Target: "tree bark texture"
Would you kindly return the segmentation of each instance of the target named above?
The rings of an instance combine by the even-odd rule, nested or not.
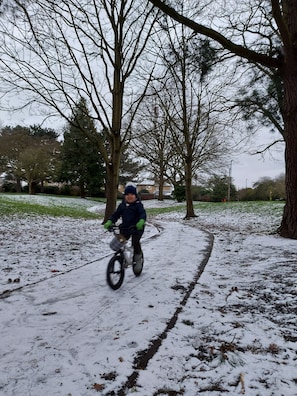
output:
[[[295,24],[294,33],[292,31],[290,37],[295,38],[290,52],[285,54],[284,63],[282,72],[284,83],[284,106],[283,110],[285,147],[286,191],[286,201],[284,209],[282,221],[278,231],[281,236],[294,239],[297,239],[297,30]],[[295,11],[297,21],[297,14]]]
[[[192,161],[190,160],[186,162],[185,169],[185,183],[186,203],[186,214],[185,218],[187,219],[191,218],[196,217],[194,210],[192,194]]]
[[[121,152],[121,148],[120,135],[118,134],[113,140],[113,148],[111,152],[112,158],[111,156],[111,161],[107,164],[106,169],[107,174],[106,189],[105,188],[106,196],[106,206],[104,218],[103,222],[105,223],[113,213],[116,207],[117,196],[118,192],[118,179],[120,164]]]

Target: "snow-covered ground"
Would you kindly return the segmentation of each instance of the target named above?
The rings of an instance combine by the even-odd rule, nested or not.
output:
[[[108,245],[111,236],[102,229],[101,220],[80,220],[35,216],[11,216],[0,219],[0,309],[1,321],[0,360],[0,396],[50,396],[137,395],[146,396],[163,395],[212,396],[245,394],[251,396],[297,396],[296,272],[297,258],[296,241],[284,239],[271,233],[280,222],[282,204],[270,206],[268,202],[259,213],[236,210],[236,205],[227,205],[225,210],[197,211],[198,218],[183,221],[183,212],[160,215],[149,219],[143,239],[145,266],[142,276],[136,278],[128,268],[122,288],[114,292],[107,286],[105,278],[106,265],[112,253]],[[103,211],[104,207],[85,200],[76,200],[76,204],[88,205],[90,211]],[[157,201],[143,202],[146,207],[159,205]],[[35,197],[44,204],[53,205],[41,197]]]

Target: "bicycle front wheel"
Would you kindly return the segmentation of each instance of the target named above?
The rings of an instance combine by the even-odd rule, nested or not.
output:
[[[115,254],[110,260],[107,266],[106,277],[107,283],[113,290],[117,290],[122,285],[124,278],[125,271],[123,258],[121,255]]]
[[[144,259],[143,253],[141,253],[141,258],[137,258],[139,259],[134,263],[133,264],[133,270],[134,274],[136,277],[140,276],[140,273],[141,275],[143,269]]]

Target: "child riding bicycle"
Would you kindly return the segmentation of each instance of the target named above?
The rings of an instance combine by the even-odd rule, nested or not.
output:
[[[121,234],[128,240],[132,236],[132,245],[134,249],[134,260],[136,268],[142,264],[142,251],[141,247],[140,240],[143,234],[146,220],[146,212],[143,205],[139,199],[137,195],[136,187],[132,184],[128,184],[125,188],[124,193],[124,197],[122,201],[119,205],[116,210],[109,219],[104,225],[104,228],[107,230],[121,218],[122,222],[119,226]],[[131,226],[135,226],[134,231]]]

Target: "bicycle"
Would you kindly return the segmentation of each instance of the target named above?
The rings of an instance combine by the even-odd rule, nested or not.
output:
[[[142,252],[141,263],[136,265],[137,264],[133,261],[134,251],[132,244],[128,242],[124,236],[120,234],[120,230],[118,226],[112,225],[109,230],[115,235],[110,243],[110,246],[115,252],[113,256],[108,263],[106,272],[106,276],[107,284],[114,290],[120,288],[123,282],[125,274],[125,269],[132,266],[133,271],[135,276],[139,277],[138,276],[142,273],[144,260],[143,254]],[[136,230],[135,226],[128,228],[131,230]]]

